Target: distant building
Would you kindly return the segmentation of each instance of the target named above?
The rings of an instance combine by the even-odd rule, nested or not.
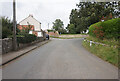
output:
[[[82,31],[81,33],[86,34],[88,34],[89,30],[87,29],[86,31]]]
[[[43,37],[43,36],[41,28],[41,23],[34,18],[33,15],[29,15],[28,17],[19,22],[18,27],[17,25],[18,29],[22,30],[22,29],[27,27],[30,26],[31,26],[31,31],[30,29],[29,34],[34,34],[38,37]]]

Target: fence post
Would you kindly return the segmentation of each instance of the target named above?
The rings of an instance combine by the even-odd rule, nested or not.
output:
[[[92,45],[92,41],[90,41],[90,48]]]

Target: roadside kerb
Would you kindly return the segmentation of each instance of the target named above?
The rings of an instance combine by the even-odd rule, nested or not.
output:
[[[0,66],[2,66],[18,58],[22,56],[35,49],[51,41],[52,40],[49,40],[41,42],[38,44],[40,45],[36,45],[31,48],[28,50],[21,53],[16,56],[16,55],[12,58],[8,58],[8,59],[2,62],[2,64],[0,64]]]

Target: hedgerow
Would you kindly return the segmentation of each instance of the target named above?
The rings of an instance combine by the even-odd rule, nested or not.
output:
[[[97,38],[101,38],[101,32],[99,31],[102,31],[102,38],[112,39],[113,38],[118,39],[120,36],[120,18],[115,18],[117,19],[112,19],[107,21],[101,22],[96,23],[90,26],[89,29],[89,35]],[[95,33],[95,31],[96,31],[96,32]]]
[[[34,34],[30,34],[25,33],[20,35],[23,35],[25,37],[17,37],[18,44],[19,43],[30,43],[36,40],[37,38]]]

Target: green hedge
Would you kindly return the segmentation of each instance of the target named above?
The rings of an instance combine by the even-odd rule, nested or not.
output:
[[[28,34],[26,33],[21,35],[23,35],[23,37],[17,37],[18,44],[19,43],[30,43],[36,40],[38,38],[34,35],[32,34]]]
[[[95,26],[100,26],[101,24],[101,22],[97,22],[99,23],[92,24],[89,28],[89,35],[94,36],[95,38],[95,34],[92,32],[95,30]]]
[[[120,18],[115,18],[117,19],[112,19],[107,21],[101,22],[96,23],[90,26],[89,29],[89,35],[94,36],[95,38],[95,34],[92,32],[95,30],[95,26],[100,27],[101,25],[102,29],[103,33],[104,31],[104,38],[110,39],[113,38],[118,39],[116,38],[120,37]]]

